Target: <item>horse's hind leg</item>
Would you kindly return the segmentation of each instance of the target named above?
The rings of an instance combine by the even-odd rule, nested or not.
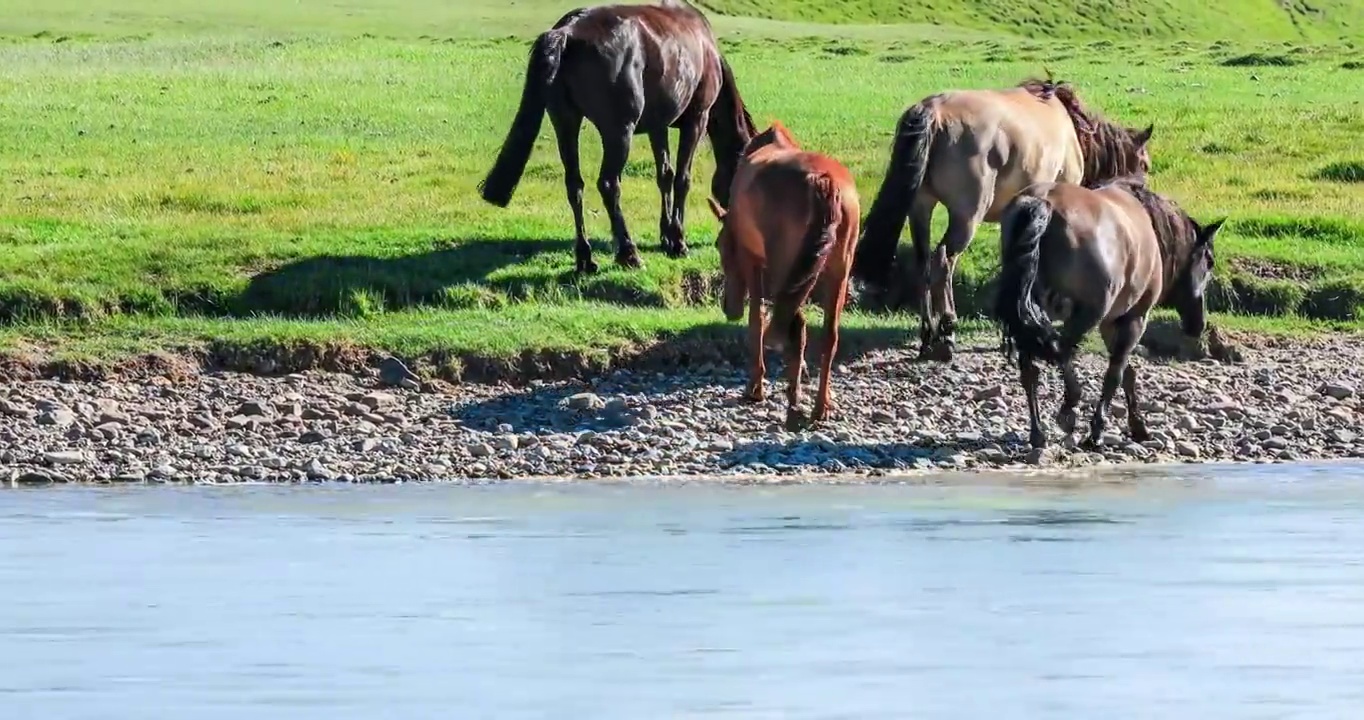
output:
[[[550,112],[551,121],[554,128],[564,176],[566,195],[574,216],[575,232],[575,270],[580,273],[594,273],[599,269],[592,258],[591,246],[586,236],[583,203],[584,182],[581,173],[579,150],[579,139],[583,118],[580,114],[564,111]]]
[[[660,222],[660,241],[665,252],[669,251],[671,246],[669,234],[673,218],[673,203],[675,174],[670,155],[668,140],[668,127],[652,128],[648,134],[656,165],[656,181],[661,199]]]
[[[1145,329],[1146,319],[1143,315],[1128,315],[1118,319],[1110,324],[1106,323],[1100,326],[1110,357],[1108,368],[1105,373],[1099,401],[1095,408],[1088,437],[1085,442],[1091,446],[1097,445],[1101,439],[1105,429],[1106,416],[1118,387],[1122,382],[1128,366],[1130,355],[1136,346]]]
[[[812,417],[813,422],[822,422],[827,420],[830,414],[832,403],[832,393],[830,385],[831,372],[839,341],[839,322],[846,298],[847,281],[830,283],[824,299],[824,344],[820,365],[820,385]],[[838,277],[846,277],[846,272]]]
[[[1074,356],[1084,335],[1098,325],[1102,318],[1102,312],[1093,305],[1077,302],[1072,304],[1072,309],[1062,329],[1061,346],[1067,357],[1059,364],[1065,389],[1061,408],[1055,419],[1062,430],[1068,435],[1074,432],[1077,422],[1076,410],[1082,397],[1082,390],[1074,365]]]
[[[749,326],[750,378],[744,397],[751,402],[760,402],[765,399],[764,380],[765,380],[764,339],[765,320],[763,310],[763,294],[762,289],[761,280],[761,271],[754,272],[754,282],[750,282]]]
[[[785,356],[788,385],[787,395],[788,399],[788,408],[786,422],[787,431],[795,432],[804,424],[800,406],[802,398],[801,383],[807,336],[807,327],[802,311],[798,308],[792,318],[788,331]]]
[[[1128,412],[1129,430],[1133,440],[1140,442],[1147,442],[1151,437],[1140,409],[1136,393],[1136,373],[1134,367],[1130,363],[1124,368],[1123,385],[1126,404]]]
[[[688,250],[685,240],[685,223],[686,203],[690,188],[694,161],[704,131],[708,121],[708,113],[703,112],[682,122],[679,127],[678,161],[674,184],[672,206],[673,218],[669,234],[665,236],[665,243],[670,244],[666,251],[673,257],[681,257],[686,255]]]
[[[627,268],[643,267],[635,243],[630,237],[621,206],[621,180],[628,157],[635,127],[634,122],[622,125],[606,128],[600,128],[603,154],[598,182],[598,189],[609,216],[616,250],[615,263]]]
[[[930,263],[931,241],[931,223],[937,200],[921,192],[910,209],[908,221],[914,256],[913,277],[909,278],[910,292],[918,306],[920,317],[920,357],[927,357],[932,344],[934,334],[931,299],[931,270]]]
[[[1030,443],[1033,448],[1044,448],[1047,444],[1046,434],[1042,427],[1038,396],[1038,388],[1040,380],[1040,371],[1034,358],[1026,353],[1019,353],[1020,382],[1026,394],[1030,423]]]

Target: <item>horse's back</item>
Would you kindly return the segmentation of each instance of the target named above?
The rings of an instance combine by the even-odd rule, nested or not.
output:
[[[1072,120],[1062,105],[1054,99],[1042,100],[1024,88],[952,90],[928,98],[934,109],[939,127],[948,130],[937,135],[930,156],[931,185],[940,200],[950,205],[957,196],[985,205],[983,219],[997,220],[1013,196],[1030,185],[1044,181],[1079,182],[1083,175],[1083,158]]]

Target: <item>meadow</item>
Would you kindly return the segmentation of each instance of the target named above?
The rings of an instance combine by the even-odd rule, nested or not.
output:
[[[592,187],[599,155],[595,129],[583,130],[588,225],[602,273],[581,279],[572,276],[571,219],[548,123],[510,208],[483,204],[476,191],[516,110],[530,37],[579,3],[554,0],[426,2],[226,0],[207,8],[187,0],[0,0],[0,347],[12,354],[107,359],[147,352],[357,346],[446,363],[561,352],[593,357],[678,339],[730,341],[743,329],[724,322],[717,305],[716,224],[697,189],[688,202],[689,257],[673,261],[659,251],[652,158],[643,139],[636,139],[623,191],[625,211],[647,267],[631,272],[612,267],[605,213]],[[717,0],[706,6],[758,124],[779,117],[807,147],[832,154],[851,167],[868,206],[885,170],[894,123],[904,106],[943,88],[1006,86],[1047,71],[1075,84],[1086,103],[1130,127],[1154,123],[1154,183],[1202,219],[1231,218],[1220,239],[1214,303],[1223,325],[1267,332],[1359,330],[1364,322],[1364,50],[1344,39],[1364,27],[1364,13],[1345,2],[1318,4],[1310,11],[1247,1],[1193,13],[1181,2],[1115,3],[1107,16],[1062,2],[1042,12],[1021,1],[938,2]],[[962,263],[957,302],[968,314],[982,307],[996,263],[997,228],[985,225]],[[907,338],[916,319],[902,312],[855,311],[846,320],[852,330],[889,343]],[[708,144],[698,154],[694,188],[706,188],[714,164]]]

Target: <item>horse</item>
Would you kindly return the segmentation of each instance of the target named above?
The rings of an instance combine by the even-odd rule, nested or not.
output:
[[[908,220],[918,274],[911,282],[910,295],[917,300],[921,319],[919,359],[951,360],[955,343],[956,310],[952,279],[959,256],[965,252],[981,222],[995,223],[1013,195],[1035,182],[1055,181],[1093,185],[1124,175],[1150,172],[1148,145],[1155,125],[1138,130],[1117,125],[1084,106],[1069,83],[1030,79],[1009,89],[953,90],[930,95],[905,110],[898,121],[889,165],[864,224],[864,233],[854,265],[854,276],[874,288],[889,289],[901,232]],[[930,262],[930,234],[933,212],[940,202],[949,212],[947,229]]]
[[[578,137],[585,117],[601,135],[603,153],[597,187],[610,219],[618,266],[637,269],[643,265],[621,210],[620,184],[634,135],[647,135],[654,154],[657,185],[661,195],[660,234],[664,251],[673,258],[686,255],[684,220],[694,158],[703,132],[707,133],[717,160],[711,193],[726,205],[737,158],[757,130],[738,90],[733,70],[721,54],[707,17],[684,0],[664,0],[654,5],[607,5],[571,10],[533,42],[519,107],[493,166],[478,188],[482,198],[497,207],[507,207],[527,164],[545,113],[554,128],[575,228],[575,272],[594,273],[598,269],[585,233]],[[679,129],[676,170],[669,157],[669,128]]]
[[[747,298],[749,315],[748,334],[752,362],[745,398],[753,402],[764,401],[764,349],[770,343],[774,349],[785,349],[788,381],[786,427],[796,431],[804,422],[799,411],[807,334],[801,305],[815,292],[820,293],[824,324],[819,390],[810,420],[816,424],[829,418],[831,410],[830,374],[839,339],[839,319],[846,300],[852,260],[859,234],[860,203],[853,177],[844,165],[825,155],[803,150],[790,132],[778,121],[749,142],[735,173],[728,211],[712,196],[707,202],[722,226],[716,238],[724,277],[721,309],[730,322],[742,318]],[[763,302],[772,299],[772,314],[764,325]]]
[[[1001,269],[993,316],[1002,329],[1006,358],[1016,354],[1030,414],[1030,443],[1035,449],[1047,446],[1038,409],[1039,360],[1059,366],[1064,380],[1064,399],[1056,420],[1068,436],[1074,429],[1081,391],[1072,360],[1081,339],[1097,326],[1107,348],[1109,360],[1085,445],[1096,446],[1105,430],[1105,417],[1120,381],[1123,386],[1131,438],[1138,443],[1150,439],[1136,396],[1136,373],[1128,359],[1145,331],[1148,315],[1155,306],[1173,308],[1179,315],[1182,333],[1195,339],[1202,335],[1206,321],[1205,290],[1213,274],[1215,237],[1226,218],[1202,226],[1172,201],[1148,188],[1142,176],[1128,176],[1091,188],[1069,183],[1039,183],[1024,189],[1004,208],[1001,224]],[[1052,323],[1052,316],[1065,318],[1060,331]]]

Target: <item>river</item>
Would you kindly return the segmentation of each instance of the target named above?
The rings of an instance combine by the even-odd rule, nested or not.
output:
[[[961,477],[931,484],[758,486],[696,483],[56,488],[0,491],[0,708],[7,719],[604,718],[1339,718],[1359,717],[1364,701],[1364,466],[1338,465],[1183,467],[1070,479]]]

